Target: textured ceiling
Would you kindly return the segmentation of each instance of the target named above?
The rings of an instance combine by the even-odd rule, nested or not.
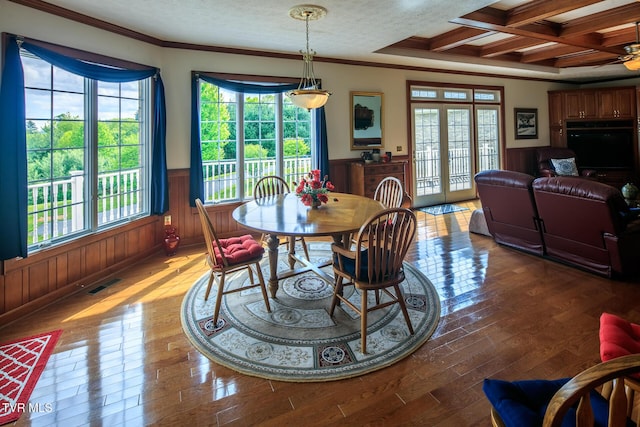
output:
[[[322,19],[310,22],[310,47],[317,52],[318,59],[331,58],[519,76],[564,80],[578,79],[593,80],[620,77],[640,77],[639,73],[626,70],[622,64],[613,62],[624,53],[624,45],[635,42],[634,20],[640,20],[640,2],[631,0],[505,0],[496,2],[484,0],[319,0],[314,3],[327,9],[327,15]],[[49,0],[45,3],[38,0],[10,0],[33,7],[45,4],[48,11],[81,20],[83,15],[151,37],[157,41],[254,50],[278,53],[295,54],[305,46],[305,22],[290,18],[288,11],[300,2],[281,0]],[[598,17],[599,28],[588,28],[581,32],[566,31],[570,23],[583,21],[596,22],[588,16]],[[575,56],[599,55],[599,61],[578,61]],[[602,14],[618,8],[625,8],[623,16]],[[613,31],[624,34],[613,40],[605,35]],[[558,53],[554,56],[543,55],[541,51],[553,49]],[[512,44],[511,50],[498,48],[508,42]],[[560,50],[564,37],[571,45]]]

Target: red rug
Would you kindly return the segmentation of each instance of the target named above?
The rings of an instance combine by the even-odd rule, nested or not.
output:
[[[27,402],[53,350],[62,330],[57,330],[50,332],[36,335],[0,345],[0,425],[15,421],[25,412],[29,411],[30,406]]]

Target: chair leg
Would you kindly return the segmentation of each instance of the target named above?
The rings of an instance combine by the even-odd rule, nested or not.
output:
[[[406,306],[404,299],[399,286],[397,283],[394,287],[396,293],[396,297],[398,302],[400,305],[402,311],[409,330],[411,335],[415,334],[414,333],[414,332]]]
[[[255,284],[254,276],[253,271],[250,267],[251,266],[247,266],[249,280],[249,284],[251,285]],[[258,268],[259,270],[259,267]]]
[[[367,316],[368,312],[367,295],[367,291],[362,289],[361,302],[361,314],[360,312],[361,320],[361,350],[363,354],[366,354],[366,348],[367,326]]]
[[[214,328],[216,324],[217,326],[218,317],[222,299],[225,280],[225,273],[223,272],[220,277],[219,281],[218,292],[216,297],[216,301],[214,309],[214,318],[213,316]]]
[[[210,273],[210,274],[208,283],[205,295],[204,300],[207,301],[210,293],[215,274],[212,270]]]
[[[330,309],[330,316],[333,316],[335,308],[339,301],[338,295],[342,295],[343,289],[343,280],[342,276],[337,276],[335,282],[334,290]]]
[[[307,245],[305,240],[302,236],[300,239],[300,240],[302,244],[304,253],[305,253],[305,258],[306,256],[307,261],[310,261],[310,258]]]
[[[260,286],[267,310],[267,312],[271,312],[270,304],[269,301],[265,284],[264,278],[259,263],[255,264],[257,274],[258,276]],[[249,270],[251,271],[251,269],[249,266]]]

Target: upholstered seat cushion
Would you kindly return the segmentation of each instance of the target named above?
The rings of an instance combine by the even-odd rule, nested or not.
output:
[[[615,315],[608,313],[602,313],[600,320],[599,338],[600,340],[600,354],[602,362],[630,354],[640,354],[640,325],[635,324]],[[640,379],[640,375],[635,373],[634,378]]]
[[[547,407],[553,396],[570,378],[554,380],[527,380],[510,382],[496,379],[484,379],[483,391],[502,420],[507,427],[541,427]],[[607,426],[608,410],[608,403],[598,392],[591,392],[591,402],[594,414],[596,426]],[[564,417],[562,427],[575,426],[575,409],[571,408]],[[635,425],[629,421],[627,425]]]
[[[355,263],[355,259],[334,253],[334,262],[336,266],[340,266],[338,259],[339,256],[342,260],[343,271],[355,280],[356,276]],[[368,264],[369,256],[368,249],[362,250],[359,280],[363,282],[369,281]],[[381,277],[376,278],[371,282],[378,282],[391,279],[390,278],[389,274],[385,274]],[[388,259],[388,255],[382,255],[382,259]],[[400,274],[403,274],[401,270]]]
[[[353,278],[355,279],[356,275],[355,266],[355,259],[334,253],[334,262],[336,266],[339,266],[340,264],[338,257],[340,258],[343,266],[343,271]],[[361,280],[367,280],[368,274],[368,252],[366,249],[362,251],[361,258],[361,263],[360,276]]]
[[[257,242],[252,236],[247,234],[239,237],[235,237],[219,240],[225,257],[229,264],[235,264],[247,261],[261,256],[264,252],[264,247]],[[215,247],[216,261],[216,265],[222,265],[223,263],[222,258],[217,247]]]

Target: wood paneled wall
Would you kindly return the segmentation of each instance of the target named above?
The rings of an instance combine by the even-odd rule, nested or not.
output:
[[[6,260],[0,264],[0,324],[5,324],[52,303],[64,303],[63,297],[104,281],[120,270],[162,249],[164,234],[164,216],[152,216],[138,220],[32,254],[25,259]],[[200,244],[204,242],[197,210],[189,205],[189,169],[169,170],[169,211],[164,215],[171,215],[172,224],[176,227],[182,245]],[[232,212],[240,203],[230,203],[206,207],[219,235],[225,237],[243,231],[232,218]],[[346,163],[338,162],[338,167],[330,169],[332,178],[341,191],[346,191]]]
[[[171,215],[172,223],[177,229],[177,233],[181,239],[181,244],[190,245],[204,242],[201,226],[196,208],[189,205],[189,169],[169,170],[169,195],[170,203],[169,210],[165,215]],[[232,217],[232,211],[241,203],[227,203],[219,205],[207,206],[207,210],[212,220],[214,226],[219,237],[226,237],[239,232],[240,228]]]
[[[524,148],[512,148],[506,150],[505,169],[529,174],[533,176],[538,176],[538,169],[536,155],[536,149],[541,147],[526,147]]]
[[[34,253],[24,259],[15,259],[7,260],[2,263],[2,273],[0,277],[0,323],[4,324],[32,311],[43,307],[69,294],[80,290],[149,255],[160,247],[161,239],[160,217],[153,216],[133,221],[122,226],[100,232],[71,242]]]
[[[0,324],[5,324],[33,311],[54,303],[64,304],[63,297],[100,283],[124,268],[162,249],[164,233],[164,216],[150,216],[67,243],[37,252],[24,259],[6,260],[0,266]],[[189,169],[169,170],[169,210],[165,215],[171,215],[172,224],[176,227],[182,245],[201,244],[203,240],[197,210],[189,205]],[[233,220],[232,212],[240,203],[231,203],[206,207],[220,237],[224,237],[246,231]],[[348,163],[355,159],[339,159],[330,161],[330,179],[339,192],[348,192]],[[509,169],[526,171],[535,155],[534,149],[507,150],[507,164]]]

